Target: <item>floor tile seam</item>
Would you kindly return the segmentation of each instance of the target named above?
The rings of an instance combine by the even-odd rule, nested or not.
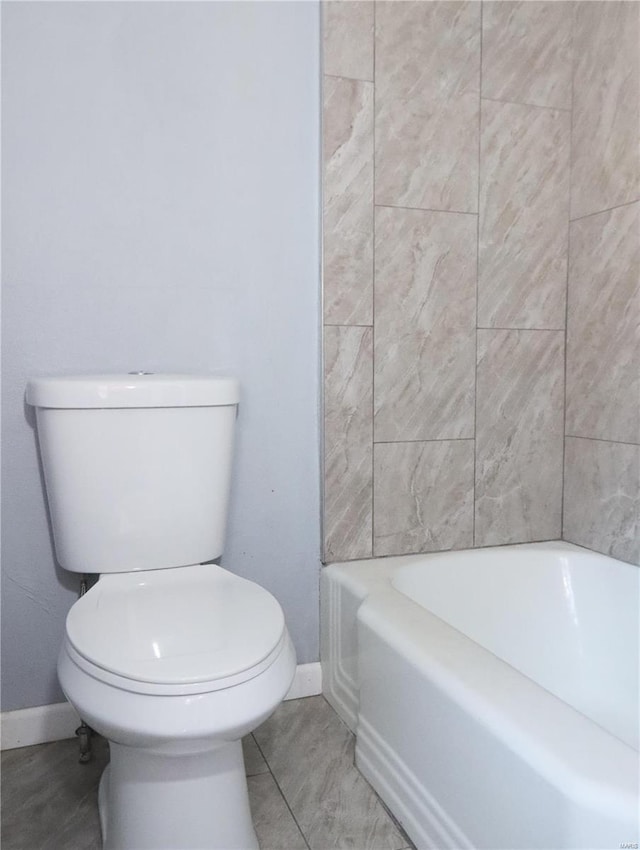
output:
[[[394,814],[386,802],[380,798],[379,798],[382,805],[387,814],[396,828],[400,837],[404,843],[402,847],[397,850],[417,850],[412,843],[410,837],[398,819]]]
[[[368,780],[357,767],[355,759],[355,749],[354,751],[352,765],[360,777],[368,787],[371,793],[387,818],[391,826],[395,831],[401,843],[399,847],[392,847],[386,849],[388,850],[416,850],[416,848],[406,842],[411,840],[389,807]],[[369,848],[364,849],[369,850]]]
[[[322,751],[327,757],[326,762],[335,773],[342,774],[355,767],[353,749],[355,745],[352,733],[349,732],[349,739],[345,739],[340,746],[332,747],[327,747]],[[286,763],[272,768],[270,767],[270,772],[281,789],[283,794],[287,800],[287,792],[282,789],[282,785],[287,781],[289,771]],[[297,759],[300,763],[304,754],[299,754],[301,757]],[[314,771],[317,776],[322,771]],[[314,773],[313,769],[309,772]]]
[[[267,769],[259,773],[254,773],[250,775],[246,774],[247,778],[250,778],[252,776],[258,776],[267,774],[271,774],[273,777],[273,772],[265,755],[256,738],[254,733],[251,733],[251,737],[263,760]]]
[[[295,824],[299,831],[308,850],[311,850],[310,844],[306,834],[293,811],[288,799],[281,786],[271,766],[267,757],[255,735],[253,735],[256,745],[267,765],[269,774],[272,778]]]
[[[362,780],[377,803],[381,805],[394,828],[399,832],[398,828],[393,818],[389,816],[385,806],[376,791],[356,767],[354,753],[349,754],[340,749],[332,756],[336,759],[333,767],[335,768],[334,775],[345,775],[348,771],[356,770],[358,777]],[[312,844],[311,831],[312,823],[307,832],[296,815],[287,795],[278,778],[279,773],[284,778],[286,774],[286,767],[279,771],[272,771],[273,778],[307,846],[311,850]],[[355,737],[345,724],[349,744],[353,746]],[[399,847],[390,847],[386,850],[404,850],[404,843]],[[406,841],[406,836],[401,835],[402,841]]]
[[[405,842],[411,841],[379,795],[357,766],[355,760],[355,746],[357,737],[344,720],[334,709],[323,694],[313,698],[320,700],[329,709],[332,719],[338,719],[340,726],[339,730],[344,739],[340,747],[336,748],[335,756],[338,762],[336,773],[344,773],[346,768],[355,770],[358,776],[365,784],[390,821],[402,843],[400,847],[391,847],[386,850],[416,850]],[[350,754],[344,751],[344,743],[354,748]],[[309,845],[306,834],[299,825],[301,833]],[[282,794],[288,804],[286,794],[281,790]]]
[[[336,715],[335,721],[340,721],[340,725],[336,723],[333,727],[323,724],[321,729],[318,729],[313,738],[309,737],[304,746],[293,747],[297,750],[303,750],[307,754],[310,748],[319,743],[323,745],[322,753],[341,759],[347,757],[346,749],[354,744],[355,736],[346,724]],[[258,743],[261,752],[274,776],[286,770],[286,765],[271,765]],[[279,753],[282,749],[283,744],[281,743],[278,749]],[[287,745],[284,743],[285,750]]]

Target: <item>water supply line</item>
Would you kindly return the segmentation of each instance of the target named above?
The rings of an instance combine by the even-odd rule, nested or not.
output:
[[[81,717],[81,724],[74,732],[78,736],[79,742],[79,761],[82,765],[88,763],[92,757],[92,751],[91,738],[94,733]],[[80,582],[79,599],[86,594],[88,587],[87,575],[82,573]]]

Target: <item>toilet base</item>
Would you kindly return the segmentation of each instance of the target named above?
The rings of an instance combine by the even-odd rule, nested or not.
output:
[[[258,844],[251,818],[241,741],[221,744],[205,751],[180,755],[110,743],[111,761],[100,780],[99,797],[100,818],[104,850],[230,850],[258,850]]]

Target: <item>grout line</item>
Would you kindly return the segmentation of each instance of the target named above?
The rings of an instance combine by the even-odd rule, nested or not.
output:
[[[402,842],[409,842],[404,844],[397,850],[416,850],[415,846],[411,843],[411,839],[402,825],[390,808],[369,782],[367,781],[380,804],[396,829]],[[354,759],[354,767],[355,765],[355,757]]]
[[[626,202],[604,209],[573,218],[569,219],[570,223],[576,222],[591,217],[603,214],[604,213],[613,211],[622,208],[633,205],[640,202],[640,197],[630,201]]]
[[[413,557],[418,556],[425,556],[438,555],[449,552],[465,552],[471,549],[478,549],[483,550],[499,548],[504,548],[516,546],[529,546],[533,544],[554,543],[559,543],[566,542],[575,545],[579,545],[586,549],[590,548],[581,544],[574,544],[573,541],[563,541],[558,537],[547,537],[538,538],[531,540],[518,540],[501,543],[484,543],[478,546],[460,545],[452,547],[448,549],[441,549],[416,552],[407,552],[384,555],[377,556],[376,560],[382,560],[399,557],[409,556]],[[352,557],[352,558],[330,561],[329,564],[340,563],[350,563],[364,560],[360,557]]]
[[[292,810],[288,800],[281,787],[256,737],[252,732],[252,736],[269,770],[269,772],[283,800],[305,843],[306,847],[310,850],[310,846],[306,836],[301,827],[295,815]]]
[[[434,443],[459,441],[464,442],[473,442],[476,437],[459,438],[437,438],[415,439],[383,440],[374,440],[373,445],[392,445],[401,444],[424,443]]]
[[[375,431],[374,427],[375,411],[375,364],[376,360],[375,333],[376,253],[376,111],[376,4],[374,1],[373,7],[373,116],[372,139],[373,168],[372,183],[372,222],[373,226],[372,243],[372,348],[371,371],[371,414],[370,429],[371,451],[371,558],[375,557],[375,442],[374,437]]]
[[[372,328],[374,325],[359,324],[347,323],[341,324],[343,323],[324,323],[323,327],[327,328],[328,327],[349,328],[353,327],[368,328]]]
[[[527,107],[551,110],[554,111],[567,112],[571,112],[571,108],[563,107],[551,106],[519,101],[514,101],[502,99],[486,97],[482,97],[481,99],[486,101],[511,105],[519,105]]]
[[[549,332],[564,332],[565,328],[564,327],[554,328],[535,328],[513,327],[491,326],[478,326],[477,330],[497,331],[495,330],[503,331],[540,332],[538,331]]]
[[[563,419],[563,450],[561,476],[560,532],[560,537],[564,540],[565,502],[565,472],[567,436],[566,432],[567,414],[567,370],[568,332],[569,298],[569,280],[571,233],[571,208],[572,190],[573,132],[574,80],[574,16],[572,12],[571,19],[571,91],[570,95],[571,101],[569,147],[568,201],[567,224],[565,303],[564,332]]]
[[[618,440],[602,438],[591,437],[587,437],[575,434],[565,434],[566,438],[576,439],[599,442],[605,443],[609,443],[621,445],[626,445],[636,447],[640,446],[640,443],[629,441]]]
[[[343,79],[358,82],[373,83],[374,81],[367,78],[354,77],[348,76],[341,74],[334,74],[324,73],[323,76],[328,77],[334,79]]]
[[[415,207],[411,206],[395,204],[386,204],[376,203],[375,206],[379,208],[385,208],[403,210],[407,210],[425,212],[431,212],[451,214],[478,216],[477,212],[464,211],[460,210],[453,210],[430,208]]]
[[[478,410],[478,369],[479,291],[480,259],[480,219],[481,207],[480,203],[481,189],[482,148],[481,143],[482,121],[482,71],[483,49],[483,0],[480,1],[480,52],[479,85],[478,132],[477,220],[476,241],[476,265],[475,334],[474,385],[474,424],[473,428],[474,440],[473,498],[472,533],[472,546],[476,547],[476,499],[478,464],[477,424]]]
[[[325,329],[324,325],[325,313],[325,264],[324,260],[325,248],[325,133],[326,116],[325,111],[325,4],[320,1],[318,10],[320,39],[319,50],[320,77],[319,82],[319,164],[319,185],[318,189],[320,206],[318,227],[319,247],[319,326],[318,330],[319,340],[319,363],[318,420],[319,442],[319,511],[320,555],[321,563],[325,562],[327,556],[326,485],[326,427],[325,414],[326,410],[325,341]]]

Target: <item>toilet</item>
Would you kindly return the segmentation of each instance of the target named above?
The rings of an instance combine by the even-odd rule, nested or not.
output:
[[[84,721],[110,741],[110,760],[99,786],[99,806],[104,850],[250,850],[258,847],[249,807],[241,740],[271,714],[289,690],[295,670],[295,654],[280,605],[265,589],[211,562],[222,555],[229,496],[233,442],[239,391],[234,378],[136,373],[127,375],[74,376],[35,378],[29,381],[25,400],[35,408],[39,444],[57,558],[64,570],[100,575],[96,583],[70,607],[58,663],[61,688]]]

